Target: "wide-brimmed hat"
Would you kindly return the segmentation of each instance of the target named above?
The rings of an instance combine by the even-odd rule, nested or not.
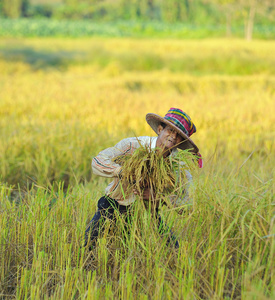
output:
[[[176,108],[170,108],[167,114],[163,117],[153,113],[147,113],[146,118],[147,123],[151,126],[154,131],[158,134],[157,130],[159,125],[163,123],[173,128],[183,139],[183,140],[177,147],[184,150],[187,149],[191,149],[193,153],[198,153],[199,149],[191,139],[190,136],[196,132],[196,128],[190,117],[184,112],[180,109]]]

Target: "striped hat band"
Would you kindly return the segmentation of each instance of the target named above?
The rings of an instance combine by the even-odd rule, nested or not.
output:
[[[194,124],[188,115],[181,110],[176,108],[170,108],[170,109],[166,115],[163,118],[172,123],[182,131],[189,137],[194,133],[196,132],[196,128]]]

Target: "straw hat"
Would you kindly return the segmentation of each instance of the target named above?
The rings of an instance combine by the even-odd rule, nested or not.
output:
[[[157,129],[160,124],[163,123],[173,128],[184,140],[178,145],[178,148],[183,149],[191,149],[194,153],[198,153],[199,151],[198,147],[195,144],[190,138],[191,135],[196,132],[196,128],[188,115],[180,109],[176,108],[170,108],[167,114],[163,117],[156,114],[150,113],[146,114],[146,119],[147,123],[151,126],[153,130],[157,133]]]

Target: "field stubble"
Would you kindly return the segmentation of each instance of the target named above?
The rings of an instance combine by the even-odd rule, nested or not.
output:
[[[236,299],[261,299],[274,297],[274,146],[275,128],[274,105],[275,67],[271,50],[275,42],[255,42],[248,44],[238,41],[187,41],[107,39],[67,40],[34,39],[17,41],[0,40],[1,69],[0,128],[1,191],[0,214],[0,297],[60,299],[77,298],[164,299]],[[118,221],[115,234],[105,232],[93,254],[81,247],[85,226],[95,210],[96,200],[101,194],[106,183],[106,179],[91,177],[90,164],[92,155],[127,136],[152,135],[152,131],[145,121],[145,113],[152,112],[164,115],[170,107],[180,107],[191,116],[198,130],[193,136],[204,158],[205,167],[194,176],[193,209],[186,210],[182,216],[170,209],[163,209],[163,217],[174,229],[182,242],[178,253],[169,248],[156,232],[151,216],[143,211],[138,202],[130,235],[126,235],[122,220]],[[78,51],[79,55],[64,55]]]

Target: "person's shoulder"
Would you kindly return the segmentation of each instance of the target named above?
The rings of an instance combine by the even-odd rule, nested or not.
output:
[[[129,137],[122,140],[122,141],[133,142],[140,142],[145,144],[149,144],[155,140],[156,138],[157,137],[143,136],[139,136],[135,137]]]
[[[144,136],[139,136],[137,137],[130,137],[122,139],[117,145],[117,146],[128,147],[138,148],[142,146],[149,146],[153,148],[156,142],[156,137]]]
[[[141,136],[137,138],[137,141],[143,145],[144,146],[149,146],[149,145],[151,146],[155,144],[157,137],[145,136]]]

